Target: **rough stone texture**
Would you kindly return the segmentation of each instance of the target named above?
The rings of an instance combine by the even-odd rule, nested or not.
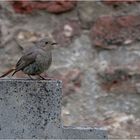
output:
[[[11,2],[12,5],[16,13],[21,13],[21,14],[25,13],[23,14],[28,13],[32,13],[33,11],[40,10],[46,10],[51,13],[55,13],[57,14],[72,10],[74,7],[75,9],[76,3],[76,1],[71,1],[67,0],[61,1],[36,1],[36,2],[32,0],[22,1],[24,0],[18,0],[20,1],[15,1]]]
[[[98,19],[91,30],[91,39],[93,43],[94,46],[104,48],[110,49],[115,48],[118,46],[124,45],[127,44],[127,45],[135,41],[140,40],[139,35],[140,37],[139,29],[140,31],[140,17],[139,15],[135,16],[130,16],[130,15],[128,16],[119,16],[113,17],[109,16],[105,16]]]
[[[77,6],[78,7],[77,10],[79,18],[80,22],[81,20],[82,26],[83,28],[90,29],[94,24],[99,17],[106,16],[124,15],[130,14],[131,15],[139,14],[139,2],[134,2],[118,1],[119,0],[115,1],[116,0],[110,1],[111,0],[107,1],[106,0],[104,1],[87,1],[79,2]]]
[[[77,37],[80,36],[81,32],[82,32],[81,27],[81,25],[79,21],[77,20],[68,20],[64,23],[60,23],[62,24],[56,28],[52,33],[52,36],[53,34],[55,40],[57,41],[55,42],[59,42],[59,46],[64,47],[66,47],[71,44],[72,40],[73,40]]]
[[[118,17],[136,17],[140,15],[140,2],[113,1],[110,5],[101,0],[99,1],[77,1],[77,4],[71,11],[63,12],[63,14],[56,14],[48,12],[46,9],[38,10],[36,9],[29,13],[24,14],[16,13],[9,2],[0,1],[0,54],[0,74],[4,73],[9,68],[13,67],[22,54],[22,48],[30,46],[31,41],[34,41],[48,33],[54,33],[56,30],[58,35],[62,35],[62,39],[58,39],[58,43],[63,44],[53,50],[53,62],[51,67],[47,72],[48,76],[62,80],[63,80],[63,86],[62,119],[65,125],[69,126],[74,125],[78,126],[83,125],[102,127],[107,129],[109,134],[109,138],[129,139],[134,138],[140,139],[140,94],[140,65],[139,61],[140,51],[140,42],[135,38],[139,37],[139,25],[134,27],[134,34],[129,34],[127,31],[131,31],[132,28],[128,29],[127,27],[123,30],[121,34],[116,35],[115,41],[126,31],[126,35],[122,40],[122,44],[112,44],[118,47],[109,50],[104,48],[94,47],[92,43],[94,39],[89,36],[91,29],[98,20],[106,16],[112,18],[111,22],[118,21]],[[20,78],[27,76],[20,72],[14,76]],[[16,40],[20,42],[23,41],[22,46],[18,46]],[[102,25],[102,27],[111,37],[109,29],[108,31]],[[133,40],[127,39],[129,35]],[[101,35],[103,41],[108,44]],[[121,23],[116,23],[115,25],[119,25]],[[63,38],[65,35],[69,35],[67,37]],[[45,76],[46,72],[42,75]],[[134,23],[130,25],[136,24]],[[74,35],[73,33],[74,28]]]
[[[138,53],[137,54],[135,49],[139,50],[139,42],[136,46],[135,44],[135,48],[131,46],[123,46],[118,50],[112,50],[112,52],[111,53],[107,51],[102,51],[99,53],[102,57],[98,58],[99,60],[97,61],[101,62],[104,61],[104,65],[106,65],[103,70],[98,70],[101,68],[97,68],[98,72],[98,77],[99,81],[103,84],[101,84],[103,88],[103,89],[110,90],[107,92],[122,93],[139,93],[138,89],[138,84],[140,81],[139,79],[140,75],[139,61],[140,57]],[[100,65],[96,67],[104,67]]]
[[[94,128],[96,129],[83,127],[78,128],[68,127],[66,128],[62,126],[61,121],[61,107],[62,95],[61,82],[56,80],[51,81],[37,80],[29,80],[25,79],[15,80],[6,80],[2,79],[4,80],[0,80],[0,108],[1,106],[0,115],[0,139],[23,139],[42,138],[55,139],[53,138],[62,139],[92,139],[97,138],[103,139],[107,139],[107,133],[102,129]]]
[[[100,3],[100,1],[85,1],[81,2],[78,2],[80,3],[76,6],[78,6],[78,10],[79,20],[81,21],[83,29],[84,28],[85,28],[89,29],[93,24],[99,16],[109,14],[111,14],[112,10],[111,12],[111,9],[107,8],[107,6],[103,4]]]

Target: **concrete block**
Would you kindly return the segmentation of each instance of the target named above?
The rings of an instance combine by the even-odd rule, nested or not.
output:
[[[93,128],[84,126],[82,127],[77,127],[69,126],[71,127],[67,126],[69,127],[63,127],[63,138],[66,139],[107,139],[107,134],[105,130],[100,128]]]
[[[61,123],[61,112],[62,90],[62,85],[61,81],[55,80],[39,80],[17,79],[2,79],[0,82],[0,139],[30,139],[34,138],[43,139],[76,139],[74,138],[83,139],[100,138],[104,139],[107,138],[106,131],[98,129],[79,127],[81,128],[68,127],[64,127]]]

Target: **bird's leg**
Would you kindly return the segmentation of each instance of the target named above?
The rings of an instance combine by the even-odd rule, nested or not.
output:
[[[33,80],[33,77],[32,79],[31,75],[28,74],[29,78]]]
[[[38,75],[41,79],[45,80],[45,78],[40,75]]]
[[[49,78],[47,75],[48,78],[45,78],[40,75],[38,75],[41,79],[46,80],[51,80],[53,78]]]

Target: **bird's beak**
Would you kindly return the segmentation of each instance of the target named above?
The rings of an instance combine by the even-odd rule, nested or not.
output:
[[[58,43],[54,42],[53,41],[52,45],[58,45]]]

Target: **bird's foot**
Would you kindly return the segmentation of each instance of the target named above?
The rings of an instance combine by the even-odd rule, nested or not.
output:
[[[43,80],[53,80],[53,78],[46,76],[45,78],[40,75],[37,75]]]
[[[42,80],[46,80],[43,76],[39,75],[38,75]]]

